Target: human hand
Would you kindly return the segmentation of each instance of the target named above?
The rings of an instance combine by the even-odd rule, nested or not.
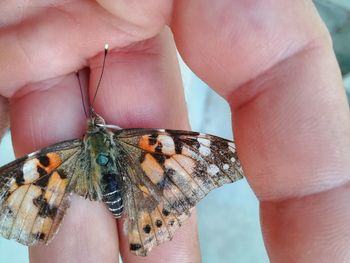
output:
[[[13,140],[16,155],[20,156],[62,140],[81,137],[86,126],[77,77],[75,71],[86,66],[91,67],[91,94],[95,92],[97,80],[101,73],[102,57],[96,55],[102,52],[105,42],[110,45],[104,77],[94,106],[95,110],[105,118],[108,123],[126,127],[153,127],[189,129],[181,79],[177,62],[177,55],[169,30],[164,28],[165,20],[160,17],[155,21],[144,21],[139,25],[134,25],[132,21],[125,21],[110,14],[97,3],[90,1],[59,2],[41,4],[37,1],[24,6],[4,3],[0,4],[2,29],[0,33],[0,80],[1,94],[11,99],[10,111]],[[37,262],[117,262],[120,249],[124,262],[162,262],[169,258],[181,262],[200,258],[195,216],[185,223],[173,241],[153,250],[152,254],[145,260],[132,255],[121,222],[118,228],[116,221],[102,204],[87,201],[80,198],[74,198],[73,202],[64,219],[57,235],[48,246],[37,246],[30,249],[30,261]],[[87,86],[88,73],[84,69],[80,74],[83,87]],[[163,9],[170,9],[169,2]]]
[[[91,95],[100,74],[101,57],[96,55],[107,42],[111,48],[102,85],[94,107],[108,122],[124,127],[143,127],[188,128],[185,106],[174,45],[170,32],[164,25],[170,24],[179,51],[193,71],[230,102],[235,124],[235,138],[248,180],[261,202],[262,226],[271,262],[319,262],[330,258],[336,262],[347,258],[347,193],[346,183],[350,168],[345,156],[349,156],[350,136],[349,110],[341,85],[341,79],[327,33],[311,2],[278,1],[274,2],[187,1],[153,1],[146,4],[117,1],[99,1],[112,15],[91,1],[58,2],[54,5],[33,3],[19,8],[17,4],[0,3],[3,14],[0,19],[3,29],[0,33],[0,94],[11,98],[11,124],[16,155],[21,155],[58,141],[81,136],[85,124],[78,84],[74,71],[85,66],[91,67]],[[117,230],[115,221],[103,206],[80,199],[75,199],[57,236],[48,247],[35,247],[30,250],[32,262],[114,262],[118,260],[118,233],[123,262],[198,262],[200,258],[194,216],[178,231],[174,240],[154,249],[148,258],[136,258],[129,253],[127,243],[121,227]]]

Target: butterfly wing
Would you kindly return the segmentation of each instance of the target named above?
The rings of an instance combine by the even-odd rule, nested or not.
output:
[[[129,234],[130,250],[137,255],[145,255],[154,246],[172,238],[174,232],[190,214],[190,209],[196,205],[208,192],[226,183],[230,183],[242,178],[242,171],[233,142],[215,136],[192,132],[171,130],[135,129],[127,129],[114,132],[116,141],[124,152],[118,156],[123,156],[122,162],[127,169],[127,176],[130,180],[130,190],[126,199],[129,219]]]
[[[48,243],[57,231],[65,212],[69,205],[69,197],[67,193],[67,188],[71,178],[74,173],[75,163],[81,150],[81,140],[71,140],[48,147],[22,158],[16,160],[0,168],[0,234],[7,239],[14,239],[25,245],[34,245],[38,243]]]
[[[165,241],[172,239],[175,231],[190,214],[179,214],[175,212],[171,212],[164,208],[164,204],[154,199],[152,195],[148,193],[145,189],[141,190],[135,186],[130,189],[130,198],[127,198],[125,206],[128,214],[128,219],[127,223],[129,246],[130,251],[136,255],[141,256],[146,256],[151,249]]]

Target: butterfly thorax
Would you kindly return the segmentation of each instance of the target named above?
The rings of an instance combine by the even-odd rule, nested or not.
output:
[[[95,118],[88,121],[88,129],[83,141],[82,157],[87,159],[83,162],[85,166],[82,170],[86,173],[78,178],[79,182],[75,186],[75,192],[91,200],[104,201],[107,205],[109,209],[115,217],[120,217],[123,211],[123,201],[122,197],[123,191],[123,181],[117,169],[115,157],[115,150],[116,146],[113,137],[113,133],[104,126],[104,120],[98,116],[100,118],[97,123]]]

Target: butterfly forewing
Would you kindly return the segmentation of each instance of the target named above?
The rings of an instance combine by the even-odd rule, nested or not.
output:
[[[209,191],[226,183],[233,182],[242,178],[242,170],[236,153],[234,144],[230,141],[214,136],[192,132],[172,130],[134,129],[116,130],[115,137],[117,144],[124,152],[120,156],[129,168],[127,173],[131,184],[137,187],[129,187],[130,193],[127,201],[129,221],[129,234],[130,250],[137,255],[145,255],[154,245],[171,239],[176,228],[181,225],[182,221],[190,215],[190,211]]]
[[[58,228],[66,209],[69,205],[69,200],[66,192],[71,178],[74,173],[74,163],[80,152],[81,144],[81,140],[74,140],[63,142],[46,148],[10,163],[0,169],[0,234],[6,238],[11,239],[15,239],[20,243],[27,245],[33,245],[40,242],[46,243],[52,239]]]

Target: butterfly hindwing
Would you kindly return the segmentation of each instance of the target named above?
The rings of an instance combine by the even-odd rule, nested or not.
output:
[[[147,186],[143,183],[146,175],[144,175],[140,167],[134,166],[128,166],[127,177],[130,181],[129,186],[124,196],[125,205],[128,219],[127,224],[130,251],[135,254],[141,256],[146,256],[149,251],[155,246],[160,244],[172,238],[175,231],[190,214],[189,212],[181,214],[171,212],[163,207],[164,197],[162,198],[162,193],[159,193],[155,187]]]
[[[79,153],[81,144],[81,140],[74,140],[61,143],[48,147],[17,160],[4,166],[0,170],[0,234],[6,238],[10,239],[14,239],[25,245],[34,245],[38,243],[45,243],[49,242],[57,231],[66,209],[69,205],[69,196],[66,194],[69,181],[74,173],[74,161]]]
[[[159,203],[143,192],[135,188],[133,198],[133,203],[128,204],[128,230],[129,248],[131,252],[139,256],[146,256],[151,249],[167,240],[171,240],[176,230],[189,215],[190,214],[176,214],[165,209],[162,203]],[[142,206],[142,200],[148,200],[149,203],[146,206]],[[150,207],[150,203],[153,203],[153,209],[145,209]]]
[[[233,182],[242,178],[242,171],[233,142],[214,136],[192,132],[171,130],[135,129],[115,131],[115,138],[125,152],[121,155],[129,168],[128,176],[134,186],[130,200],[137,200],[128,204],[130,250],[136,255],[145,255],[154,245],[171,239],[176,228],[181,225],[182,221],[190,215],[190,211],[209,191],[226,183]],[[148,200],[146,203],[141,200]]]

